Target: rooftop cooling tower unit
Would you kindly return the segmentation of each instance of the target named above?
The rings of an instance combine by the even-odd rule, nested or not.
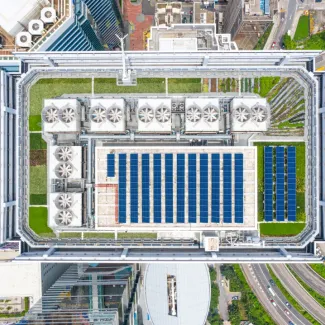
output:
[[[154,113],[152,108],[149,106],[144,106],[146,107],[142,107],[138,112],[138,117],[140,121],[144,123],[148,123],[152,121],[154,117]]]
[[[264,122],[266,120],[267,116],[266,108],[265,107],[260,105],[261,104],[257,104],[251,108],[251,112],[252,120],[256,122]]]
[[[30,33],[26,31],[22,31],[24,32],[19,32],[16,36],[15,41],[17,46],[22,47],[28,48],[32,47],[32,37]]]
[[[41,10],[41,20],[45,23],[49,23],[47,24],[54,23],[56,20],[56,10],[52,7],[46,7]]]
[[[36,19],[29,21],[28,29],[31,35],[40,36],[42,35],[44,28],[44,24],[42,20],[34,20]]]
[[[73,215],[71,211],[69,210],[62,210],[60,211],[59,211],[55,218],[56,224],[60,226],[67,226],[71,224],[73,217]]]
[[[43,110],[42,115],[43,121],[47,122],[48,123],[53,123],[58,122],[59,118],[59,112],[58,108],[53,105],[46,107]]]
[[[106,119],[106,109],[104,107],[100,106],[94,106],[90,111],[90,118],[93,122],[97,123],[101,123],[105,121]]]
[[[71,160],[72,158],[72,148],[70,147],[58,147],[55,152],[55,156],[58,161],[66,162]]]
[[[73,199],[71,195],[66,193],[63,193],[58,195],[55,201],[55,205],[56,205],[58,209],[63,210],[65,210],[71,208],[73,201]]]
[[[61,121],[68,124],[75,120],[76,117],[75,110],[73,107],[67,106],[60,109],[60,117]]]
[[[155,114],[157,120],[161,123],[165,123],[170,120],[171,116],[171,112],[169,108],[165,106],[161,106],[157,108]]]
[[[187,120],[194,123],[199,121],[200,120],[202,116],[201,109],[199,107],[195,106],[191,106],[187,109],[186,116]]]
[[[107,113],[107,117],[110,122],[113,123],[117,123],[121,121],[122,117],[122,112],[121,108],[120,108],[116,106],[112,106],[112,107],[108,109]]]
[[[247,107],[243,105],[236,108],[234,114],[236,120],[243,123],[247,122],[250,118],[250,113],[248,107]]]
[[[203,111],[203,117],[206,122],[211,122],[209,123],[216,122],[219,118],[219,113],[218,109],[214,106],[212,105],[208,105],[210,106],[205,107]]]
[[[58,164],[55,169],[55,173],[58,178],[69,178],[71,175],[73,171],[73,166],[69,163],[64,162],[59,164]]]

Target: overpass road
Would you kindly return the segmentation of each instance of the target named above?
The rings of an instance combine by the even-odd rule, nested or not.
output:
[[[288,325],[289,321],[290,321],[297,325],[311,325],[311,323],[300,314],[296,309],[289,305],[289,306],[286,305],[287,301],[279,289],[279,288],[271,284],[270,281],[271,277],[265,264],[251,264],[245,267],[243,266],[244,271],[248,279],[250,284],[257,296],[259,300],[263,305],[267,311],[278,324],[284,324]],[[273,300],[276,305],[272,304],[271,300]],[[269,288],[273,289],[271,292]]]
[[[325,309],[315,300],[309,294],[299,283],[296,279],[290,272],[286,266],[282,264],[274,264],[270,266],[274,272],[279,279],[287,290],[292,296],[296,300],[297,300],[302,307],[308,312],[317,320],[322,324],[325,324]]]
[[[291,264],[290,266],[299,277],[310,287],[315,291],[319,293],[320,295],[325,296],[325,279],[321,278],[317,273],[313,271],[311,267],[306,264]]]

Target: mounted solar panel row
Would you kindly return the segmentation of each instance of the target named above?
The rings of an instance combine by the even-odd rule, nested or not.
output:
[[[185,221],[185,155],[183,154],[177,154],[177,222],[180,223],[184,223]]]
[[[138,223],[138,154],[131,154],[130,157],[130,184],[130,215],[131,223]]]
[[[107,154],[107,177],[114,177],[115,175],[115,154]]]
[[[294,147],[288,147],[287,152],[287,191],[288,195],[287,208],[287,215],[288,221],[296,221],[296,148]]]
[[[190,223],[196,223],[196,214],[197,216],[196,209],[196,184],[197,186],[196,177],[196,154],[188,154],[188,218]]]
[[[211,211],[211,221],[215,223],[219,223],[220,221],[220,155],[218,154],[212,154],[211,157]]]
[[[264,147],[264,215],[265,221],[272,221],[273,219],[273,148],[271,147]]]
[[[284,170],[284,147],[277,147],[276,150],[276,217],[277,221],[284,221],[285,219],[285,186],[284,177],[285,177]]]
[[[224,222],[227,223],[231,223],[232,221],[232,171],[231,158],[231,154],[223,154],[223,175],[224,189],[223,194],[224,202],[223,206],[224,210]]]
[[[153,169],[154,175],[154,222],[157,223],[161,223],[161,154],[155,154],[153,155],[154,163],[154,171]]]
[[[173,154],[165,154],[165,213],[166,217],[165,219],[166,223],[173,223]]]
[[[243,154],[235,154],[235,222],[238,223],[243,223],[243,218],[244,214],[243,207],[243,203],[244,199],[243,194]]]
[[[142,222],[145,223],[149,223],[150,221],[150,165],[149,154],[142,154]]]
[[[208,154],[200,154],[200,222],[203,223],[208,223]]]
[[[119,204],[118,211],[119,223],[126,223],[126,154],[119,154],[119,177],[118,196],[118,200]]]

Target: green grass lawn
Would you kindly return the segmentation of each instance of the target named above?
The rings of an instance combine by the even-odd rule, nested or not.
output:
[[[43,140],[42,135],[41,133],[30,133],[30,150],[34,150],[47,149],[47,143]]]
[[[200,93],[201,91],[201,79],[199,78],[172,78],[168,79],[168,92],[171,93]]]
[[[77,238],[81,239],[81,233],[69,232],[62,232],[59,234],[59,238]]]
[[[111,239],[115,239],[115,235],[114,233],[110,233],[94,232],[85,232],[84,234],[84,238],[96,238]]]
[[[298,234],[304,229],[305,225],[305,223],[296,223],[292,222],[288,223],[273,222],[269,222],[267,223],[260,223],[260,230],[261,236],[294,236]]]
[[[264,221],[264,208],[263,204],[264,198],[264,146],[296,146],[296,158],[297,166],[296,164],[297,186],[297,221],[305,221],[305,195],[304,197],[305,189],[305,142],[296,142],[292,143],[286,142],[255,142],[254,145],[257,146],[258,168],[257,172],[258,180],[258,221]]]
[[[41,131],[42,129],[42,119],[41,115],[30,115],[29,118],[29,131]]]
[[[280,77],[261,77],[260,80],[260,88],[259,92],[258,92],[261,97],[266,97],[274,86],[278,84],[280,80]]]
[[[307,38],[309,35],[309,16],[302,15],[299,20],[296,31],[294,36],[294,40],[297,41]]]
[[[118,239],[136,239],[138,238],[157,239],[157,233],[132,233],[126,232],[128,233],[118,233]]]
[[[47,236],[49,237],[54,236],[52,229],[48,227],[47,222],[47,218],[48,214],[47,207],[29,207],[29,227],[37,234]]]
[[[310,267],[323,278],[325,279],[325,266],[322,262],[322,264],[309,264]]]
[[[165,93],[165,78],[137,78],[137,86],[116,86],[116,79],[112,78],[96,78],[94,88],[95,93]]]
[[[279,129],[292,128],[302,128],[304,127],[304,123],[303,122],[291,123],[288,121],[280,123],[279,123],[278,127]]]
[[[32,194],[46,194],[47,192],[47,166],[30,166],[29,176],[30,180],[30,186],[29,193]]]
[[[46,205],[47,203],[47,194],[30,194],[30,199],[29,204],[32,205]]]

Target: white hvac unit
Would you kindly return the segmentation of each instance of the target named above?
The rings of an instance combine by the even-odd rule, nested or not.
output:
[[[80,131],[79,103],[76,99],[45,99],[44,102],[44,107],[42,111],[43,128],[44,132],[51,133],[55,133],[68,132],[75,133]]]
[[[163,133],[171,133],[171,122],[172,118],[171,109],[171,99],[167,98],[160,98],[154,99],[146,98],[148,99],[140,98],[138,101],[137,115],[138,125],[138,132]]]
[[[44,24],[43,21],[38,19],[39,20],[33,19],[35,20],[31,20],[28,25],[28,29],[31,35],[36,36],[41,36],[43,32],[44,28]]]
[[[28,48],[32,47],[32,36],[29,32],[25,31],[21,31],[23,32],[20,32],[16,35],[15,42],[18,47],[21,47]]]
[[[237,132],[263,132],[267,130],[269,123],[269,110],[267,102],[265,98],[234,98],[231,103],[231,114],[232,118],[231,123],[231,127],[232,131]]]
[[[216,98],[186,98],[185,109],[185,129],[186,133],[205,133],[218,132],[219,130],[220,111],[219,106],[219,100]]]
[[[57,214],[55,220],[57,225],[60,226],[67,226],[71,225],[73,219],[73,215],[72,211],[66,210],[59,210]]]
[[[55,203],[58,209],[63,210],[70,209],[73,203],[73,196],[69,193],[60,193],[56,198]]]
[[[125,104],[123,99],[91,99],[89,114],[90,126],[90,132],[100,132],[121,133],[125,133],[125,126],[126,122],[125,115]]]
[[[56,10],[52,7],[46,7],[41,10],[41,19],[44,23],[49,24],[53,24],[56,20]]]

